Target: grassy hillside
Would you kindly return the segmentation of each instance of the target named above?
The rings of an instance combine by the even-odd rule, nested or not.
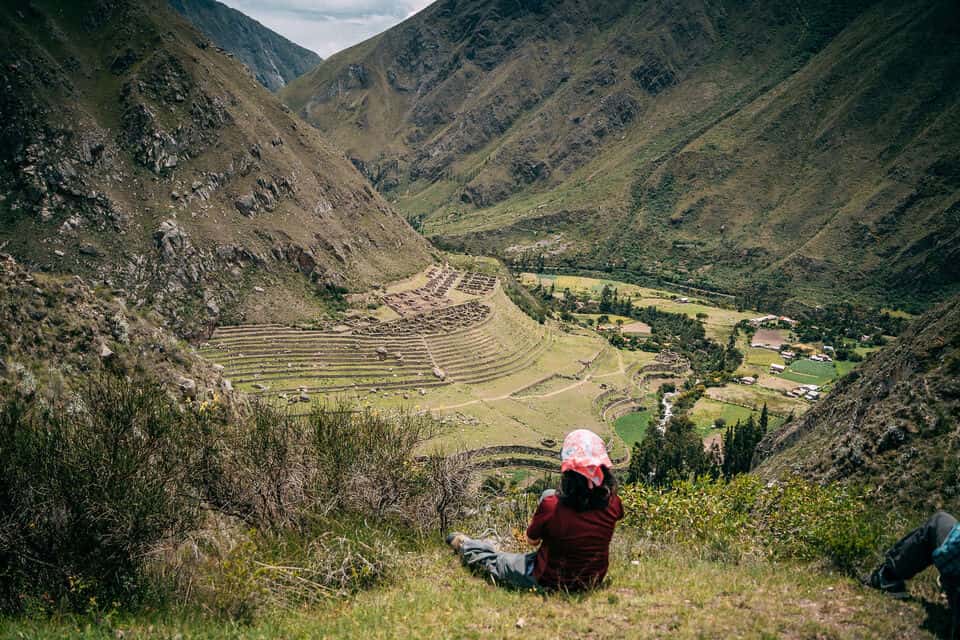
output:
[[[871,526],[851,501],[835,491],[792,485],[792,489],[758,491],[759,482],[750,480],[729,485],[679,485],[660,494],[626,488],[627,517],[613,538],[609,579],[601,588],[586,594],[543,594],[503,590],[471,574],[432,536],[411,538],[397,547],[380,547],[386,575],[359,592],[348,595],[331,593],[317,601],[280,609],[269,606],[277,597],[273,571],[296,568],[302,559],[287,556],[285,568],[269,558],[268,538],[229,556],[231,578],[217,586],[233,589],[221,596],[225,602],[252,596],[257,602],[252,616],[239,620],[189,606],[132,614],[118,610],[99,619],[88,615],[59,615],[46,619],[11,618],[0,622],[0,633],[25,638],[142,638],[163,637],[206,638],[325,637],[348,638],[452,638],[659,637],[682,638],[725,637],[764,638],[936,638],[947,632],[948,614],[937,594],[934,577],[926,574],[911,584],[911,601],[897,601],[864,587],[815,556],[806,558],[826,526],[836,550],[859,535],[873,543]],[[750,493],[776,498],[752,528],[718,522],[719,516],[730,517],[752,501]],[[787,556],[770,557],[771,547],[752,547],[748,531],[764,530]],[[346,534],[350,539],[374,539],[385,532],[364,526]],[[481,520],[503,524],[494,503]],[[503,547],[520,549],[508,536],[500,542]],[[689,527],[691,515],[704,518],[698,526]],[[798,516],[805,526],[791,529]]]
[[[444,247],[520,260],[543,254],[549,266],[602,268],[610,266],[731,291],[760,287],[774,301],[793,296],[827,302],[834,282],[841,280],[860,298],[923,305],[957,288],[956,150],[960,135],[957,86],[959,10],[947,0],[806,3],[796,6],[693,2],[511,3],[477,0],[465,3],[440,2],[385,33],[331,58],[284,90],[284,101],[340,144],[372,182]]]
[[[219,51],[161,0],[147,2],[87,0],[69,3],[49,1],[8,8],[0,30],[0,50],[5,61],[0,76],[0,246],[36,270],[75,273],[126,292],[132,305],[157,307],[183,335],[196,335],[225,318],[242,321],[245,302],[253,296],[284,316],[288,290],[301,298],[312,289],[317,314],[325,308],[320,298],[334,290],[359,288],[418,270],[427,260],[428,246],[316,132],[295,118],[235,60]]]
[[[628,543],[621,537],[615,544],[617,561],[611,573],[611,586],[585,596],[543,596],[505,591],[468,574],[447,550],[431,545],[410,558],[403,577],[388,587],[359,595],[354,600],[316,610],[296,611],[247,626],[208,621],[201,617],[160,615],[130,618],[120,614],[104,625],[91,625],[85,618],[63,618],[50,621],[0,621],[0,633],[30,640],[42,638],[114,638],[121,633],[124,638],[174,637],[216,639],[295,637],[377,639],[475,638],[638,637],[700,638],[704,637],[787,638],[826,637],[840,639],[872,637],[935,638],[921,605],[896,602],[858,586],[851,580],[806,565],[750,562],[734,566],[674,551],[648,553],[631,562]]]

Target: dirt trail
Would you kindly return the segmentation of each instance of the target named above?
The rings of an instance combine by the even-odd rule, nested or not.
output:
[[[604,378],[617,375],[621,375],[625,373],[625,367],[622,355],[619,350],[615,350],[618,360],[618,370],[599,375],[595,375],[588,373],[584,378],[562,388],[542,394],[533,394],[515,397],[512,395],[525,388],[526,384],[512,391],[502,395],[492,397],[480,398],[457,404],[430,408],[430,410],[437,411],[453,410],[481,403],[509,399],[513,397],[518,400],[550,398],[575,389],[594,379]],[[598,354],[598,357],[603,354]]]

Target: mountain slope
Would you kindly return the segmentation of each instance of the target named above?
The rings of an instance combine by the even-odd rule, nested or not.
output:
[[[35,270],[78,273],[108,287],[124,289],[132,305],[156,307],[182,335],[198,335],[222,320],[239,321],[255,310],[259,321],[288,319],[284,314],[322,314],[326,292],[368,286],[421,269],[428,259],[429,246],[369,187],[358,172],[314,130],[298,121],[236,62],[213,48],[161,1],[89,0],[65,4],[51,0],[7,8],[9,19],[0,24],[0,50],[5,61],[0,74],[0,246]]]
[[[345,148],[371,181],[442,245],[519,259],[545,252],[548,264],[596,268],[617,267],[735,291],[761,282],[777,302],[791,295],[826,302],[837,279],[870,300],[926,303],[959,286],[958,188],[960,8],[947,0],[837,2],[822,0],[791,6],[730,2],[516,2],[445,0],[379,36],[336,55],[283,90],[282,99]]]
[[[239,11],[231,8],[216,0],[170,0],[170,5],[222,48],[236,56],[252,71],[258,82],[272,91],[276,91],[321,62],[321,58],[315,53],[294,43]]]
[[[872,356],[862,367],[842,380],[825,400],[798,419],[766,437],[758,450],[759,472],[769,478],[792,473],[823,481],[851,480],[876,486],[881,499],[910,506],[960,509],[960,298],[955,298],[923,315],[896,343]]]
[[[14,394],[29,398],[37,395],[51,402],[63,401],[68,395],[98,381],[98,376],[107,370],[157,381],[176,393],[202,399],[207,392],[231,396],[231,386],[221,378],[221,373],[173,335],[127,307],[124,300],[106,291],[95,291],[80,278],[31,273],[6,254],[0,254],[0,327],[0,397],[8,401]]]

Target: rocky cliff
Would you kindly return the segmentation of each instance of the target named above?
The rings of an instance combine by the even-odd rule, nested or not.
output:
[[[736,291],[757,286],[772,304],[791,297],[828,303],[837,280],[863,300],[929,304],[960,288],[957,188],[960,139],[960,7],[950,0],[818,0],[796,4],[656,0],[649,2],[562,0],[555,1],[442,0],[397,27],[329,59],[282,91],[284,101],[344,147],[369,180],[443,245],[533,262],[542,252],[548,265],[627,269],[685,283]]]
[[[37,0],[10,7],[0,27],[0,202],[0,246],[34,270],[81,274],[92,284],[122,289],[130,306],[156,308],[181,335],[198,336],[220,321],[242,321],[253,297],[262,321],[285,313],[290,299],[322,298],[334,292],[367,286],[420,269],[428,259],[429,246],[373,191],[339,151],[330,148],[316,131],[300,122],[234,60],[217,49],[161,1],[87,0],[65,4],[51,0]]]
[[[757,452],[758,472],[769,478],[795,474],[823,481],[851,481],[875,487],[881,500],[930,509],[945,507],[960,509],[960,298],[956,298],[922,316],[896,343],[873,355],[863,366],[840,381],[827,398],[802,417],[765,437]]]
[[[272,91],[277,91],[288,83],[320,63],[321,59],[316,53],[298,45],[242,13],[215,0],[170,0],[170,5],[213,41],[218,46],[234,55],[249,68],[259,82]]]

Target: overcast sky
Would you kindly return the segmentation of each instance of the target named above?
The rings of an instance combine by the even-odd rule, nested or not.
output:
[[[221,0],[226,4],[244,13],[298,44],[316,52],[325,58],[336,52],[358,43],[400,22],[430,4],[434,0]]]

